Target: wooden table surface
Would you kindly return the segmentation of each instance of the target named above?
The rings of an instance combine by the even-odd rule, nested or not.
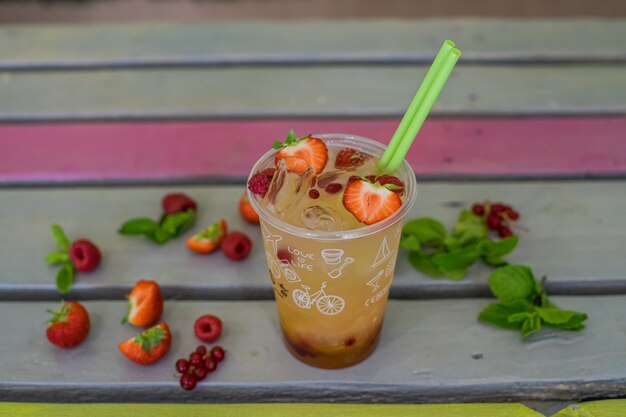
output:
[[[433,19],[412,20],[265,22],[75,26],[5,26],[0,29],[0,312],[0,401],[100,402],[117,401],[170,402],[387,402],[391,403],[522,402],[547,413],[579,401],[626,396],[626,250],[626,20],[544,20]],[[293,128],[298,132],[347,132],[388,141],[437,49],[444,38],[454,39],[464,54],[408,157],[418,179],[419,195],[410,217],[434,216],[451,226],[459,208],[484,199],[507,201],[522,212],[520,245],[509,261],[532,266],[537,275],[548,275],[548,290],[560,306],[589,313],[588,327],[579,334],[543,332],[522,343],[517,334],[477,323],[477,313],[491,301],[486,281],[490,268],[474,265],[465,280],[454,282],[429,278],[413,270],[400,252],[381,343],[370,359],[350,369],[331,371],[311,368],[295,360],[282,347],[258,227],[243,223],[236,210],[251,164],[277,139]],[[231,227],[251,235],[254,247],[250,258],[238,265],[219,255],[193,257],[179,240],[160,247],[115,233],[124,220],[156,211],[162,194],[179,190],[192,195],[200,205],[198,225],[226,216]],[[44,341],[46,310],[56,305],[55,271],[42,260],[54,247],[48,231],[51,223],[60,223],[71,237],[88,236],[102,247],[104,260],[97,273],[81,275],[67,299],[84,300],[94,323],[89,339],[78,348],[63,352]],[[167,298],[164,318],[174,330],[173,350],[166,359],[147,369],[130,363],[115,348],[136,330],[118,324],[126,309],[125,295],[139,277],[158,280]],[[196,345],[190,323],[199,315],[211,311],[225,320],[224,344],[231,360],[192,393],[182,391],[173,375],[173,361]]]

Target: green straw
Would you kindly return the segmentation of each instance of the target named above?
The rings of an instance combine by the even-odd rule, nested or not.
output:
[[[401,164],[424,121],[430,111],[461,54],[452,41],[446,40],[441,48],[401,121],[392,139],[378,163],[379,171],[391,173],[399,168]]]

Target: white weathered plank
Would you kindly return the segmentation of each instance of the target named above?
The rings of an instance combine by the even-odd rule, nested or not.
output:
[[[121,296],[140,278],[156,279],[164,288],[168,296],[222,298],[272,297],[259,227],[243,223],[236,206],[244,186],[195,186],[190,187],[27,189],[0,189],[0,266],[0,296],[5,298],[57,297],[54,281],[56,269],[45,264],[44,256],[55,247],[49,232],[51,223],[60,223],[71,238],[90,238],[102,248],[104,259],[98,271],[79,275],[75,288],[82,297]],[[623,244],[626,234],[625,223],[618,218],[625,204],[624,181],[530,181],[526,182],[448,182],[418,184],[418,200],[408,217],[429,216],[440,219],[451,229],[460,207],[487,199],[511,203],[521,214],[520,244],[508,260],[532,266],[538,276],[547,275],[553,292],[586,294],[590,291],[626,291],[626,280]],[[186,249],[182,238],[160,247],[140,237],[125,237],[117,234],[118,227],[128,218],[146,216],[158,217],[161,196],[176,189],[186,192],[198,201],[200,208],[197,229],[225,216],[232,230],[244,230],[253,240],[253,250],[249,259],[239,263],[230,262],[220,253],[204,256],[192,254]],[[491,269],[478,263],[469,270],[468,277],[460,282],[429,278],[413,270],[408,263],[405,251],[400,251],[393,288],[393,297],[418,297],[487,294],[486,279]]]
[[[0,72],[0,121],[177,119],[186,118],[321,117],[402,116],[428,66],[382,66],[343,66],[236,68],[217,68],[72,71]],[[433,115],[539,115],[578,114],[626,114],[626,71],[623,65],[584,65],[466,66],[460,65],[455,71],[432,111]]]
[[[297,361],[283,348],[273,302],[166,302],[164,318],[173,330],[172,350],[165,359],[149,368],[130,363],[117,350],[117,344],[136,333],[137,329],[119,324],[127,306],[125,301],[84,302],[91,315],[93,326],[89,338],[75,350],[60,350],[45,341],[45,309],[55,307],[52,303],[0,303],[0,316],[18,318],[0,320],[0,334],[12,336],[0,338],[4,360],[0,361],[0,400],[20,400],[66,402],[130,401],[169,402],[174,401],[223,402],[319,401],[330,402],[465,402],[521,400],[579,400],[587,398],[605,398],[622,394],[626,376],[624,296],[554,297],[553,301],[565,308],[585,311],[590,315],[587,328],[580,333],[541,332],[522,344],[518,333],[498,329],[476,322],[477,313],[491,300],[390,301],[379,347],[368,360],[351,368],[342,370],[324,370],[312,368]],[[206,312],[216,314],[223,319],[225,331],[219,343],[227,350],[227,359],[209,379],[190,394],[181,390],[174,376],[174,363],[177,358],[187,356],[198,343],[193,334],[193,319]]]
[[[626,20],[574,19],[563,20],[543,19],[502,19],[458,18],[454,19],[326,21],[264,22],[159,23],[92,25],[10,25],[0,28],[0,68],[43,68],[152,65],[182,65],[355,62],[416,62],[429,63],[444,39],[454,39],[462,50],[464,62],[541,61],[622,61],[626,59]]]

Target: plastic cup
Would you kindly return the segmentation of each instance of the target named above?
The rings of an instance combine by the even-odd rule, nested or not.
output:
[[[353,365],[365,359],[375,350],[383,323],[385,308],[394,272],[403,220],[413,204],[417,195],[415,175],[405,160],[396,174],[405,184],[405,200],[401,208],[391,216],[375,224],[345,231],[315,231],[291,225],[276,217],[265,209],[248,190],[249,199],[259,217],[270,277],[274,291],[280,324],[287,349],[299,360],[313,366],[323,368],[340,368]],[[328,144],[354,148],[379,158],[384,151],[384,145],[370,139],[344,134],[313,135],[322,139]],[[275,149],[260,158],[252,169],[251,174],[273,165]]]

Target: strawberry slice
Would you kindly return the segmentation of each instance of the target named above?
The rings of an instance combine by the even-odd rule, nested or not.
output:
[[[317,174],[322,172],[328,160],[328,151],[326,146],[322,140],[308,136],[296,138],[295,133],[291,131],[284,142],[274,142],[273,147],[279,150],[275,158],[276,165],[280,159],[284,159],[288,170],[294,172],[302,174],[310,167],[314,169]]]
[[[163,310],[163,301],[159,286],[155,281],[145,280],[139,280],[128,295],[129,309],[127,316],[123,319],[123,323],[127,322],[134,325],[139,326],[146,327],[151,325],[158,321],[162,314]]]
[[[171,343],[171,333],[167,323],[163,322],[149,329],[144,331],[120,344],[118,348],[129,360],[142,365],[149,365],[157,361],[161,358],[169,351]]]
[[[343,196],[343,205],[356,219],[365,224],[370,225],[380,221],[388,217],[399,209],[402,204],[400,197],[392,191],[378,184],[373,184],[364,180],[355,180],[348,185],[345,190]]]

